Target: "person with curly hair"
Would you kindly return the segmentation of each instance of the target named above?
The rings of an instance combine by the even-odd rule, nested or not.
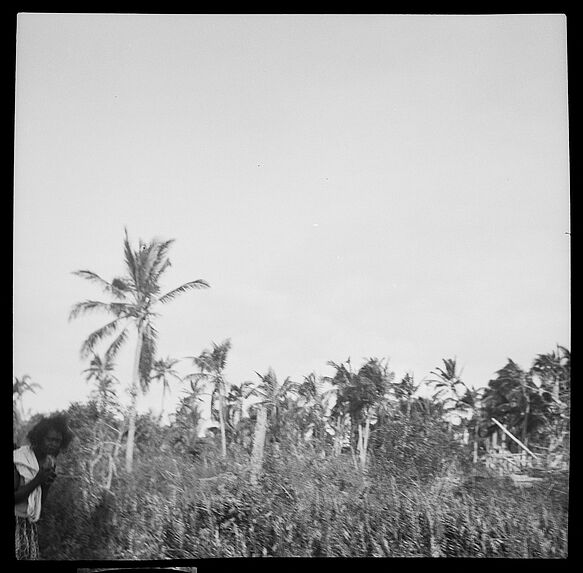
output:
[[[16,558],[20,560],[39,559],[37,524],[41,514],[42,506],[51,484],[57,476],[56,469],[56,458],[62,450],[66,449],[73,437],[65,415],[55,415],[48,417],[43,417],[27,434],[28,444],[13,450],[14,476],[15,531],[15,546]]]

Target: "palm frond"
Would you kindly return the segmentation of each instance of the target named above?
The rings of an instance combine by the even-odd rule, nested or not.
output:
[[[115,319],[107,324],[91,333],[82,344],[80,353],[82,357],[87,357],[92,351],[95,345],[102,340],[116,331],[119,325],[119,319]]]
[[[182,383],[182,379],[172,367],[179,361],[169,357],[165,359],[161,358],[153,362],[152,369],[151,380],[157,381],[161,381],[163,385],[163,391],[170,389],[169,380],[170,377]]]
[[[131,279],[133,283],[134,288],[137,288],[138,283],[137,276],[137,268],[136,259],[132,250],[128,235],[127,228],[124,228],[124,257],[126,265],[127,270]]]
[[[191,388],[192,392],[196,393],[200,392],[201,388],[199,387],[199,383],[203,383],[203,384],[209,380],[209,375],[205,373],[200,372],[198,373],[194,373],[186,375],[183,380],[185,381],[189,381]]]
[[[133,284],[129,278],[125,277],[115,277],[111,282],[111,284],[114,288],[125,296],[129,292],[133,292]]]
[[[37,388],[43,387],[39,384],[34,382],[28,382],[32,379],[27,373],[20,378],[14,376],[13,390],[13,394],[17,394],[20,398],[24,392],[29,391],[35,393]]]
[[[244,381],[246,382],[241,383],[240,387],[241,395],[243,399],[247,399],[250,396],[253,389],[253,383],[249,381]]]
[[[300,384],[291,380],[290,378],[286,378],[282,384],[279,389],[279,393],[283,395],[287,393],[298,393],[300,388]]]
[[[197,382],[200,381],[207,381],[210,379],[210,375],[206,372],[195,372],[193,373],[187,374],[184,378],[184,380],[193,380]]]
[[[131,315],[133,306],[126,303],[108,303],[101,301],[89,300],[85,300],[74,305],[71,310],[69,316],[69,322],[81,315],[96,311],[106,312],[118,317],[127,316]]]
[[[173,239],[165,241],[155,238],[147,244],[140,240],[138,253],[134,253],[134,257],[137,261],[136,276],[136,282],[139,291],[153,297],[157,295],[159,291],[159,278],[164,271],[170,266],[170,262],[168,258],[168,251],[170,246],[174,241]]]
[[[115,279],[111,283],[107,281],[94,272],[87,270],[80,270],[72,272],[72,274],[98,284],[102,288],[104,292],[109,293],[119,299],[124,299],[126,296],[124,289],[120,287],[119,279]]]
[[[433,394],[432,398],[435,400],[439,400],[447,391],[447,388],[445,387]]]
[[[128,330],[126,326],[112,342],[106,351],[105,355],[105,359],[109,361],[113,361],[117,355],[120,349],[124,344],[127,340],[128,336]]]
[[[168,257],[168,253],[170,246],[176,241],[172,239],[164,241],[157,239],[153,239],[152,244],[154,255],[151,268],[149,273],[152,281],[157,284],[161,275],[165,272],[167,268],[171,266],[171,263]]]
[[[198,356],[192,358],[193,364],[199,368],[201,372],[209,373],[213,371],[213,362],[209,352],[205,350]]]
[[[230,339],[226,339],[226,340],[219,344],[213,343],[213,349],[211,353],[211,357],[213,361],[216,370],[221,371],[225,368],[228,353],[231,348],[231,343]]]
[[[248,397],[258,397],[262,399],[259,403],[264,404],[262,403],[266,403],[269,399],[269,396],[265,389],[261,386],[256,386],[250,390],[248,394]]]
[[[168,302],[173,299],[180,294],[189,290],[195,289],[210,288],[210,285],[204,280],[200,279],[198,280],[192,281],[184,284],[168,292],[159,298],[157,302],[164,304]]]
[[[151,275],[151,270],[156,256],[155,249],[155,245],[145,243],[140,240],[138,252],[134,254],[137,261],[136,276],[136,286],[138,292],[144,295],[151,294],[152,290]]]

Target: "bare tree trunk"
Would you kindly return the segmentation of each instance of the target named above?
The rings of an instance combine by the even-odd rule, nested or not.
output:
[[[160,411],[160,422],[162,419],[164,411],[165,393],[165,388],[163,385],[162,393]]]
[[[366,469],[367,453],[368,444],[370,432],[370,421],[367,415],[364,426],[362,424],[358,424],[358,452],[361,472],[365,472]]]
[[[267,409],[262,405],[259,409],[256,422],[253,443],[253,448],[251,458],[251,481],[252,485],[256,485],[261,470],[263,461],[264,447],[267,428]]]
[[[137,400],[139,389],[139,368],[140,358],[143,341],[142,329],[138,327],[138,338],[136,348],[130,392],[131,400],[128,415],[128,434],[126,446],[125,469],[130,474],[133,470],[133,459],[137,410],[136,411]]]
[[[224,381],[220,380],[219,385],[219,419],[221,435],[222,457],[225,458],[227,457],[226,434],[224,412],[224,405],[223,386],[223,382]]]
[[[344,437],[345,429],[345,415],[341,414],[337,419],[336,426],[336,430],[334,438],[334,455],[337,457],[341,454]]]

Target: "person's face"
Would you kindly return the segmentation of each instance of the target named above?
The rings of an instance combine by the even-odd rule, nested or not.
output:
[[[47,455],[55,456],[59,453],[62,443],[62,437],[61,433],[53,429],[51,429],[46,435],[41,443],[41,450],[43,454]]]

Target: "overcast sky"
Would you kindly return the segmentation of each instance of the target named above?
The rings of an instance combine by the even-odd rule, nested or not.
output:
[[[183,359],[230,337],[232,344],[226,375],[228,382],[254,381],[271,366],[280,378],[332,373],[327,361],[362,363],[367,356],[387,357],[398,378],[411,370],[419,381],[446,358],[457,357],[467,383],[482,386],[511,358],[527,369],[536,355],[570,343],[570,252],[566,22],[563,15],[487,16],[307,15],[168,15],[20,14],[18,18],[16,81],[14,221],[14,376],[28,375],[43,388],[24,402],[32,412],[60,409],[89,395],[79,351],[83,338],[109,318],[91,315],[67,322],[71,305],[87,298],[107,300],[96,286],[70,274],[76,269],[89,269],[109,280],[124,272],[122,242],[126,225],[132,242],[158,237],[175,239],[163,285],[167,290],[192,279],[206,279],[212,289],[188,292],[161,309],[159,354]],[[120,355],[118,377],[130,380],[133,339]],[[155,388],[140,408],[159,408],[160,388]],[[182,374],[192,371],[188,360],[178,366]],[[176,388],[167,402],[169,409],[180,394]]]

